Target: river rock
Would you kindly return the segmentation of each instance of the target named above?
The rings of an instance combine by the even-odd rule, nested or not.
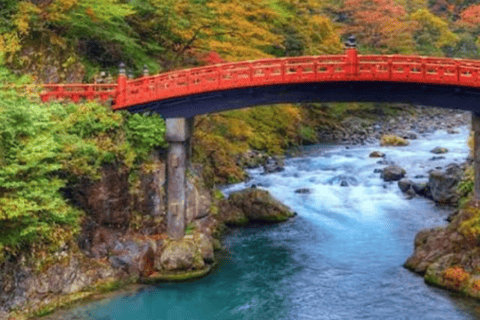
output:
[[[312,190],[308,188],[298,188],[300,189],[296,189],[295,192],[296,193],[304,194],[308,194],[312,193]]]
[[[245,189],[238,192],[231,193],[228,200],[233,206],[241,210],[250,221],[267,222],[278,222],[286,220],[294,215],[293,211],[272,197],[267,191],[258,189]]]
[[[379,151],[374,151],[370,153],[369,157],[374,158],[386,157],[385,156],[385,154]]]
[[[405,176],[406,172],[404,169],[398,166],[394,165],[391,165],[385,168],[384,168],[382,172],[381,177],[385,181],[397,181],[401,179]]]
[[[328,182],[330,185],[339,183],[338,184],[341,186],[345,187],[350,185],[355,186],[359,185],[358,184],[358,182],[355,177],[343,175],[338,175],[328,180]]]
[[[436,147],[429,152],[436,154],[440,154],[447,153],[448,151],[448,149],[443,147]]]
[[[406,192],[411,188],[413,184],[412,181],[411,181],[407,179],[402,179],[398,181],[398,185],[401,191],[405,193]]]
[[[196,269],[200,269],[204,267],[204,261],[196,246],[194,241],[186,236],[182,239],[169,241],[162,253],[160,261],[157,260],[155,267],[161,270],[172,271]]]
[[[443,156],[435,156],[431,158],[430,157],[429,161],[433,161],[445,159],[445,157]]]
[[[129,240],[123,243],[118,243],[116,248],[121,250],[112,250],[112,254],[108,260],[114,268],[118,268],[123,269],[132,275],[145,277],[153,273],[155,257],[155,252],[151,244],[146,242],[138,242],[131,240]]]
[[[461,179],[463,173],[460,167],[456,164],[452,163],[446,167],[444,172],[436,170],[431,172],[429,178],[428,184],[433,200],[438,203],[445,204],[456,204],[458,200],[459,196],[456,192],[456,187]]]
[[[430,197],[430,191],[428,186],[427,183],[413,183],[412,185],[412,189],[419,195],[423,196]]]
[[[276,157],[268,157],[266,161],[263,165],[264,171],[265,174],[269,173],[280,172],[284,170],[283,165],[284,165],[283,160],[282,158]]]
[[[220,211],[217,219],[225,224],[225,225],[233,227],[238,226],[243,226],[248,224],[249,220],[246,215],[241,208],[234,205],[227,199],[224,199],[220,201],[218,206]],[[255,188],[249,188],[252,189],[257,189]]]
[[[403,137],[405,139],[413,140],[418,138],[417,134],[416,134],[413,132],[408,132],[404,134]]]
[[[206,234],[202,233],[194,233],[193,238],[196,245],[204,261],[208,263],[213,262],[214,258],[214,249],[212,241],[209,238]]]

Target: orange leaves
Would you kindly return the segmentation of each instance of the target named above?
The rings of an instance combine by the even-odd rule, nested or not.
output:
[[[346,0],[344,10],[349,16],[351,20],[350,25],[345,29],[344,33],[352,33],[357,35],[361,42],[378,49],[394,48],[398,51],[403,52],[408,51],[413,45],[412,33],[413,29],[411,24],[407,21],[408,16],[404,7],[398,4],[393,0]]]
[[[459,287],[466,281],[470,278],[470,274],[467,272],[461,267],[455,266],[457,267],[451,267],[443,271],[442,277],[447,281],[451,282],[455,287]]]
[[[465,9],[461,14],[461,19],[459,22],[460,25],[463,25],[470,28],[477,28],[480,24],[480,5],[473,5]]]

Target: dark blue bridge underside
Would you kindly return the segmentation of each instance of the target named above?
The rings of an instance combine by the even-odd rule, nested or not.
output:
[[[410,83],[370,82],[338,82],[336,83],[316,83],[270,86],[242,89],[238,89],[193,95],[185,97],[153,102],[147,104],[130,107],[129,111],[134,113],[148,111],[160,113],[164,118],[184,117],[189,118],[196,115],[260,105],[268,105],[280,103],[321,102],[380,102],[399,103],[466,110],[480,113],[480,89],[441,85],[430,85]]]

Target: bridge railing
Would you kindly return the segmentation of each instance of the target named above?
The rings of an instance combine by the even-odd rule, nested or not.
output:
[[[110,99],[114,100],[113,109],[120,109],[139,104],[194,94],[241,88],[300,83],[346,81],[378,81],[409,82],[480,87],[480,61],[472,60],[396,55],[357,55],[356,49],[347,49],[347,55],[333,55],[267,59],[221,64],[178,71],[174,71],[127,81],[124,76],[119,76],[119,84],[44,84],[44,91],[41,95],[43,102],[52,99],[70,99],[76,102],[82,99],[99,99],[103,101]]]
[[[117,95],[117,84],[46,84],[42,86],[44,90],[40,95],[42,101],[46,102],[52,99],[59,100],[66,99],[71,100],[74,102],[78,102],[83,99],[90,100],[97,100],[106,101],[110,99],[115,99]]]

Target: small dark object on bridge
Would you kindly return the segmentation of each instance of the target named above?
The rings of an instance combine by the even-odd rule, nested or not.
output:
[[[351,35],[345,43],[345,47],[348,48],[356,48],[356,37],[353,35]]]

